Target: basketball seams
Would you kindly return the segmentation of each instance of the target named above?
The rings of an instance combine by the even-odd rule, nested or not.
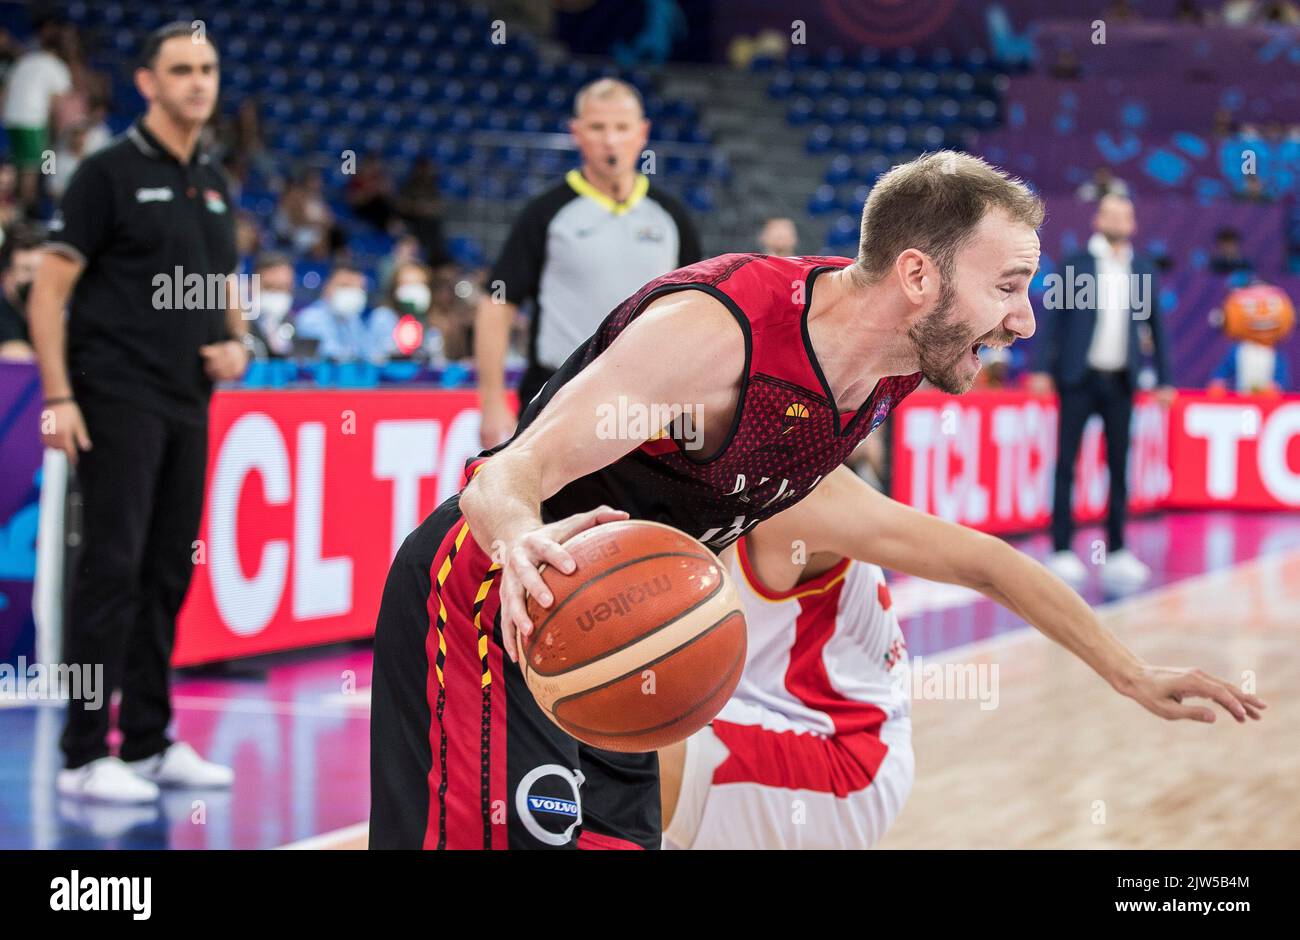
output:
[[[613,732],[587,728],[557,716],[552,719],[571,735],[574,731],[607,739],[632,737],[651,734],[677,724],[687,722],[702,709],[707,708],[720,691],[728,685],[743,667],[746,655],[746,648],[742,646],[720,682],[706,694],[698,704],[688,712],[675,716],[670,720],[651,727],[636,730]],[[633,670],[599,685],[556,701],[555,708],[572,699],[579,698],[608,687],[635,675],[639,669],[649,669],[728,624],[737,615],[743,616],[740,610],[733,610],[707,629],[671,651]]]
[[[707,559],[699,556],[673,552],[647,555],[620,564],[616,567],[608,569],[579,586],[558,606],[554,609],[542,624],[537,627],[525,653],[530,654],[547,626],[560,610],[590,585],[598,583],[609,575],[641,563],[663,558],[684,557],[707,562],[716,567],[721,567],[715,557],[710,555]],[[725,583],[725,571],[713,591],[702,597],[689,607],[676,614],[673,619],[619,646],[609,648],[600,656],[572,666],[558,672],[543,671],[528,664],[528,670],[537,676],[550,678],[597,661],[651,636],[712,600]]]
[[[743,616],[743,609],[734,586],[727,580],[727,590],[715,594],[691,612],[708,627],[693,626],[688,618],[678,617],[652,632],[644,634],[635,641],[565,672],[544,677],[529,670],[525,674],[535,698],[544,711],[550,712],[557,700],[585,694],[637,669],[644,669],[647,662],[660,662],[663,656],[709,634],[717,622],[734,613]]]

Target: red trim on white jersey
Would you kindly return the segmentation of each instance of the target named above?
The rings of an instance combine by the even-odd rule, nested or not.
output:
[[[875,733],[857,733],[829,736],[789,731],[775,732],[760,727],[715,719],[710,727],[729,752],[726,758],[715,770],[712,779],[714,785],[733,783],[755,783],[766,786],[830,793],[843,797],[866,788],[873,780],[889,748]]]
[[[748,584],[765,599],[776,601],[822,592],[841,579],[848,570],[851,560],[843,557],[836,565],[814,578],[797,584],[788,590],[780,591],[768,587],[756,573],[748,552],[748,537],[743,537],[736,542],[736,549],[740,566]]]
[[[787,590],[777,590],[764,583],[755,570],[746,536],[737,541],[735,556],[730,562],[745,608],[750,633],[746,667],[732,702],[718,718],[742,724],[759,723],[770,732],[813,732],[823,735],[879,734],[884,723],[910,713],[906,690],[898,680],[897,668],[906,662],[905,645],[880,568],[845,558],[826,571]]]

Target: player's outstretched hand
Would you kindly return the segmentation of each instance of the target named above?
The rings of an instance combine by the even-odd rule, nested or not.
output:
[[[1199,698],[1210,699],[1218,703],[1240,723],[1244,723],[1248,717],[1257,721],[1262,717],[1260,711],[1268,706],[1257,697],[1243,692],[1239,687],[1194,668],[1181,668],[1144,666],[1138,674],[1121,685],[1118,689],[1154,714],[1169,720],[1187,719],[1208,722],[1216,720],[1213,708],[1183,704],[1184,698]]]
[[[500,591],[502,640],[505,651],[512,661],[518,662],[518,631],[525,637],[532,632],[533,625],[527,615],[526,596],[531,596],[543,607],[550,607],[554,599],[541,577],[541,565],[553,565],[565,574],[572,573],[576,563],[560,545],[577,534],[600,523],[625,520],[629,517],[627,512],[602,506],[587,512],[580,513],[530,531],[501,547],[502,570]]]

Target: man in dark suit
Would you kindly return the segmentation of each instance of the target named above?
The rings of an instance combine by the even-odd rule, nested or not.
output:
[[[1046,395],[1054,385],[1059,395],[1058,448],[1052,520],[1053,550],[1048,566],[1065,580],[1076,585],[1084,581],[1088,570],[1070,548],[1073,532],[1072,497],[1074,468],[1085,424],[1093,414],[1100,414],[1104,424],[1110,484],[1107,530],[1108,550],[1102,572],[1104,582],[1113,587],[1136,587],[1150,578],[1150,569],[1123,546],[1128,493],[1126,473],[1133,399],[1140,363],[1139,328],[1144,322],[1149,330],[1160,399],[1165,403],[1172,399],[1166,346],[1159,312],[1155,270],[1150,262],[1135,256],[1131,240],[1136,227],[1132,202],[1123,196],[1107,195],[1099,202],[1088,250],[1065,259],[1061,273],[1064,290],[1046,294],[1049,312],[1040,319],[1036,372],[1031,378],[1030,389]]]

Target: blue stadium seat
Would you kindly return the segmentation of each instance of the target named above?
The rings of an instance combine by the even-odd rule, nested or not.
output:
[[[811,98],[802,95],[792,101],[787,111],[787,122],[794,126],[801,126],[809,123],[815,118],[816,110],[814,102]]]
[[[768,86],[768,93],[770,97],[779,100],[787,98],[795,91],[796,85],[794,77],[789,71],[782,71],[775,74]]]
[[[823,215],[833,210],[836,204],[836,191],[834,187],[827,184],[819,185],[810,198],[806,208],[809,214],[815,216]]]
[[[886,69],[875,69],[868,73],[867,80],[868,88],[872,91],[887,97],[897,94],[902,88],[902,74],[897,70],[885,68]]]
[[[716,207],[716,203],[712,187],[706,185],[688,187],[686,194],[686,200],[689,207],[698,212],[704,213],[713,211]]]
[[[805,142],[805,150],[810,154],[822,154],[828,152],[832,147],[835,139],[833,130],[828,125],[820,124],[813,128]]]
[[[849,153],[858,154],[865,152],[871,145],[870,129],[856,124],[845,129],[842,138],[836,138],[841,142],[841,146]]]
[[[833,96],[822,99],[818,109],[817,116],[819,120],[832,126],[840,125],[847,121],[850,115],[851,106],[849,100],[843,97]]]
[[[845,154],[839,154],[832,158],[828,166],[826,176],[826,182],[833,185],[846,182],[854,177],[854,164],[852,158]]]
[[[860,220],[858,216],[845,214],[838,217],[829,229],[827,237],[828,242],[832,247],[840,248],[850,245],[856,244],[860,236]]]

